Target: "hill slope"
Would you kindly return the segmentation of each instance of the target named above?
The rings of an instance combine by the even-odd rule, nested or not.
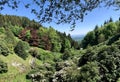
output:
[[[45,28],[43,27],[33,20],[34,21],[31,21],[28,19],[24,17],[13,16],[7,15],[0,15],[0,19],[3,21],[0,24],[1,28],[0,26],[0,82],[9,82],[7,81],[16,82],[20,81],[23,82],[27,82],[31,81],[26,79],[27,77],[25,76],[35,70],[36,71],[38,71],[38,69],[43,69],[43,73],[44,72],[49,68],[53,70],[54,73],[55,69],[55,66],[56,62],[64,61],[64,59],[69,59],[70,56],[71,58],[71,54],[67,54],[66,56],[62,55],[68,53],[72,46],[73,50],[76,46],[73,44],[76,43],[70,36],[71,35],[67,36],[65,33],[61,33],[55,30],[51,27],[49,28]],[[45,66],[48,65],[48,67]],[[52,51],[54,52],[51,52]]]
[[[113,36],[119,33],[120,33],[120,28],[119,24],[120,26],[120,21],[115,21],[117,22],[110,22],[106,23],[101,27],[96,26],[94,30],[87,33],[87,34],[82,41],[82,47],[85,48],[88,46],[91,46],[96,45],[109,39]]]
[[[78,50],[75,49],[78,48],[78,43],[77,45],[76,41],[72,40],[70,35],[68,35],[68,36],[64,33],[57,32],[57,31],[50,27],[50,28],[39,27],[39,24],[34,21],[32,21],[26,20],[27,23],[23,22],[23,23],[19,21],[25,18],[23,18],[14,16],[13,19],[14,17],[17,21],[17,25],[15,23],[11,18],[13,17],[11,16],[0,16],[7,20],[11,19],[12,21],[8,23],[3,22],[2,24],[1,22],[0,33],[0,82],[19,82],[17,81],[26,82],[119,82],[120,80],[120,27],[120,21],[114,22],[110,22],[106,24],[100,28],[95,28],[95,30],[88,33],[83,40],[81,44],[84,49]],[[33,24],[31,26],[31,23],[35,23]]]

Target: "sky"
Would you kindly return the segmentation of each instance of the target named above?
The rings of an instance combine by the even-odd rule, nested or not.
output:
[[[120,15],[120,10],[118,11],[113,10],[116,8],[109,7],[111,8],[100,7],[102,8],[97,8],[92,11],[88,13],[89,14],[85,16],[83,22],[77,22],[76,25],[75,30],[71,31],[70,30],[70,24],[61,24],[59,25],[52,22],[53,23],[43,23],[42,25],[46,27],[49,27],[50,26],[57,30],[61,32],[66,32],[66,34],[77,35],[84,35],[88,32],[93,30],[94,29],[96,25],[101,26],[103,24],[104,24],[105,21],[110,19],[110,17],[115,21],[119,19]],[[19,16],[23,16],[27,17],[32,20],[33,19],[37,20],[36,16],[33,14],[32,14],[30,10],[25,8],[23,4],[22,5],[21,4],[17,10],[14,10],[6,6],[2,11],[0,11],[1,14],[15,15]]]

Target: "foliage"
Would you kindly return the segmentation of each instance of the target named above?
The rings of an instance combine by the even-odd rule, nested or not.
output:
[[[107,40],[113,36],[117,34],[119,34],[119,30],[120,28],[118,24],[116,23],[118,22],[112,22],[112,19],[110,19],[109,22],[100,28],[96,27],[98,28],[92,31],[87,33],[87,34],[82,41],[81,45],[83,45],[80,47],[87,48],[89,46],[97,45],[98,44],[103,42]]]
[[[104,34],[101,33],[98,37],[98,43],[104,42],[105,41],[105,37]]]
[[[27,30],[25,36],[25,38],[30,39],[31,37],[31,35],[30,30]]]
[[[70,82],[70,81],[74,82],[78,82],[78,79],[79,71],[78,71],[76,66],[75,63],[71,62],[73,61],[66,60],[68,61],[60,62],[56,63],[56,72],[54,73],[53,80],[51,81],[58,82]]]
[[[10,51],[14,51],[14,47],[15,47],[17,43],[16,39],[14,35],[9,28],[6,28],[5,31],[5,39],[4,37],[5,42],[10,50]]]
[[[10,28],[16,37],[17,36],[18,36],[23,29],[22,27],[16,26],[11,26],[11,28]]]
[[[49,27],[49,29],[41,27],[40,27],[38,31],[39,39],[39,47],[45,49],[46,50],[50,50],[54,52],[64,52],[65,48],[66,49],[72,48],[70,47],[76,48],[76,45],[72,45],[74,41],[69,34],[68,36],[64,33],[62,33],[58,32],[51,27]]]
[[[1,27],[2,34],[1,32],[0,37],[1,35],[0,39],[1,39],[0,43],[1,49],[0,48],[1,54],[2,54],[6,56],[10,53],[14,52],[13,51],[13,47],[14,48],[16,44],[16,40],[13,34],[9,28],[7,28]]]
[[[49,36],[51,40],[52,47],[52,51],[55,52],[60,52],[61,48],[61,41],[60,37],[56,31],[57,30],[54,30],[51,26],[49,29]]]
[[[5,31],[6,30],[2,27],[0,27],[0,34],[4,33]]]
[[[43,79],[44,76],[42,71],[38,72],[37,70],[33,70],[26,75],[26,79],[30,79],[34,82],[35,81],[41,81],[39,80]]]
[[[61,51],[62,53],[65,52],[66,48],[67,49],[69,50],[71,48],[71,44],[69,40],[70,39],[64,38],[62,44]]]
[[[67,49],[66,49],[63,54],[62,57],[63,60],[68,60],[68,58],[72,57],[71,51]]]
[[[31,48],[29,51],[30,54],[34,57],[38,57],[39,53],[40,55],[38,48]]]
[[[44,50],[36,47],[34,47],[30,49],[29,52],[32,56],[40,60],[44,63],[56,64],[55,63],[55,62],[63,60],[59,57],[61,57],[61,54],[59,53],[47,51]]]
[[[0,15],[0,19],[2,20],[1,26],[3,26],[6,30],[5,29],[6,33],[6,40],[11,44],[9,45],[15,44],[16,46],[16,42],[14,36],[14,35],[23,40],[24,41],[28,42],[30,45],[31,46],[39,47],[40,48],[51,51],[56,52],[61,52],[63,53],[65,49],[73,47],[74,48],[78,48],[77,44],[79,44],[73,40],[70,35],[71,34],[67,35],[65,33],[61,33],[55,30],[51,27],[47,28],[42,27],[37,21],[36,23],[33,19],[32,21],[25,17],[14,16],[6,15]],[[12,47],[15,47],[13,46],[9,46],[11,47],[11,51],[12,51]],[[4,31],[4,29],[3,31],[1,27],[1,31],[5,32]],[[10,28],[7,28],[8,27]]]
[[[114,42],[109,46],[105,46],[104,44],[96,46],[93,47],[87,50],[85,54],[79,59],[79,66],[86,66],[88,62],[96,61],[98,65],[99,69],[98,68],[100,76],[97,78],[101,78],[97,81],[101,81],[105,82],[107,81],[108,82],[112,82],[110,81],[116,82],[119,76],[120,76],[118,72],[119,72],[119,65],[120,57],[119,59],[120,50],[119,45],[115,44],[112,44],[115,43],[116,43],[116,40],[115,42],[113,41]],[[118,42],[120,41],[117,41],[117,43]],[[85,79],[87,79],[86,77]]]
[[[46,1],[42,0],[38,1],[37,0],[33,0],[29,2],[27,2],[19,0],[15,1],[17,0],[4,0],[6,1],[2,0],[4,1],[0,1],[1,5],[0,3],[0,10],[3,10],[4,9],[6,5],[11,8],[14,9],[18,9],[20,4],[21,6],[23,2],[24,3],[24,7],[27,8],[29,8],[33,14],[35,14],[37,18],[38,18],[41,23],[50,22],[51,22],[55,20],[53,19],[58,19],[56,20],[55,21],[57,24],[64,23],[71,23],[72,26],[75,27],[76,20],[78,20],[79,22],[79,20],[83,21],[84,16],[88,14],[87,13],[95,9],[96,7],[103,6],[103,3],[105,7],[109,7],[112,6],[117,8],[118,10],[120,6],[119,1],[119,0],[92,0],[88,1],[90,0],[82,0],[84,1],[76,0],[66,0],[68,1],[64,0],[58,1],[57,0],[51,1]],[[27,22],[25,21],[23,21],[23,26],[26,26]],[[34,8],[32,7],[34,4]],[[30,3],[33,2],[32,4]],[[39,11],[38,9],[39,7]],[[47,6],[44,6],[45,5]]]
[[[26,59],[28,56],[29,44],[28,43],[23,41],[19,41],[15,48],[14,49],[15,53],[20,57],[24,59]]]
[[[0,27],[3,27],[1,26],[5,27],[7,27],[5,26],[12,28],[9,26],[15,27],[15,30],[13,27],[12,30],[16,33],[17,33],[17,30],[18,31],[22,28],[20,27],[28,27],[39,28],[41,25],[37,22],[29,20],[27,17],[21,17],[13,15],[12,16],[10,15],[1,15],[0,13],[0,18],[1,22],[0,23]],[[19,26],[20,28],[18,28]],[[16,29],[17,28],[19,29]],[[16,32],[15,32],[15,31],[16,31]]]
[[[99,68],[96,62],[88,62],[88,63],[81,67],[80,72],[79,81],[82,82],[89,82],[87,81],[92,82],[98,82],[100,79]]]
[[[24,59],[28,58],[28,53],[32,55],[30,59],[28,60],[23,60],[20,58],[22,61],[26,62],[27,66],[32,68],[30,71],[28,70],[29,74],[28,72],[25,79],[31,79],[32,81],[57,82],[115,82],[119,81],[120,73],[120,25],[120,21],[114,22],[111,20],[104,25],[100,29],[97,25],[94,31],[89,32],[84,39],[81,45],[85,47],[82,47],[87,49],[75,50],[77,43],[76,44],[74,40],[72,40],[70,35],[66,35],[65,33],[61,33],[56,31],[52,27],[48,28],[40,27],[38,29],[36,25],[34,29],[34,23],[30,25],[33,26],[33,27],[25,27],[32,22],[27,22],[27,19],[23,19],[28,23],[24,24],[23,23],[24,29],[23,27],[15,26],[13,25],[12,27],[8,28],[5,26],[0,28],[0,52],[1,56],[3,59],[3,61],[7,62],[9,67],[10,66],[13,61],[10,60],[15,59],[21,57]],[[0,62],[0,73],[7,72],[8,68],[7,68],[7,64],[1,61]],[[33,67],[34,66],[27,64],[30,62],[27,62],[31,59],[34,59],[38,62],[34,68],[31,67]],[[14,50],[14,52],[19,56],[13,55],[9,55],[9,60],[7,59],[9,52],[11,48],[9,45],[11,45]],[[14,33],[15,34],[20,38],[19,40],[18,37],[16,42],[16,37],[12,34]],[[21,33],[17,33],[18,30],[21,30]],[[22,41],[20,40],[21,38],[22,40],[26,41]],[[19,24],[21,24],[20,21]],[[28,45],[30,44],[31,46]],[[61,52],[63,53],[58,53]]]
[[[51,27],[49,28],[39,27],[41,28],[34,28],[34,23],[33,25],[32,23],[33,27],[21,27],[22,23],[20,21],[15,25],[15,21],[12,20],[11,24],[7,24],[6,22],[6,26],[3,28],[1,28],[1,36],[6,36],[4,37],[5,38],[1,37],[1,44],[3,47],[7,47],[5,49],[6,54],[10,54],[9,53],[7,50],[7,49],[11,51],[12,50],[11,47],[14,48],[14,51],[17,55],[19,55],[14,57],[14,53],[11,54],[13,55],[9,55],[10,58],[7,59],[8,56],[3,59],[3,60],[7,62],[9,67],[12,68],[11,63],[15,61],[9,61],[14,59],[19,62],[20,61],[18,60],[22,58],[25,59],[26,59],[28,55],[30,53],[32,56],[32,58],[42,63],[35,63],[34,69],[33,66],[28,64],[30,60],[29,58],[26,60],[21,60],[26,62],[28,67],[31,67],[31,70],[34,71],[35,69],[35,72],[31,72],[27,74],[26,78],[38,81],[44,81],[49,82],[57,78],[57,77],[61,77],[64,79],[59,79],[59,81],[63,80],[64,81],[75,81],[79,78],[77,76],[79,75],[78,72],[76,65],[74,69],[73,62],[71,61],[67,61],[68,59],[73,58],[75,58],[71,55],[73,55],[70,50],[71,46],[74,50],[75,46],[71,44],[74,44],[74,40],[72,40],[71,36],[64,33],[62,33],[58,32]],[[26,25],[23,24],[23,26],[27,26],[32,22],[27,22],[26,20]],[[29,45],[35,46],[37,47],[31,47],[30,51],[29,49]],[[62,73],[66,76],[64,77],[62,74],[60,70],[61,70],[65,71]],[[6,19],[7,22],[7,16],[2,17]],[[63,55],[62,53],[58,53],[62,50],[63,50]],[[17,17],[12,16],[14,17],[16,21],[17,19]],[[46,51],[45,50],[46,50],[50,50],[54,52]],[[20,40],[21,39],[26,41],[28,41],[26,42]],[[11,73],[11,70],[14,71],[13,69],[9,69]],[[28,37],[27,39],[26,37],[26,33]],[[20,38],[18,40],[17,36],[18,37]],[[15,59],[18,57],[19,58],[19,59]],[[8,16],[8,18],[12,18],[10,17]],[[55,70],[59,70],[58,72]],[[19,24],[20,26],[16,25]],[[20,75],[23,77],[25,76]],[[18,20],[19,20],[19,18],[18,16]],[[66,62],[63,61],[66,60]],[[39,64],[43,63],[42,64],[42,65]],[[9,26],[8,28],[6,27]],[[44,47],[39,47],[42,46]],[[44,48],[42,49],[39,48]],[[56,75],[58,74],[59,76]],[[16,35],[17,37],[15,37]],[[30,35],[30,39],[29,37]],[[27,52],[29,51],[29,53]],[[22,64],[24,64],[23,62]],[[27,68],[26,66],[25,68]],[[19,69],[18,67],[17,69]],[[72,73],[71,71],[72,69]],[[17,77],[19,77],[18,75]],[[70,80],[69,78],[70,76]],[[16,40],[17,39],[17,42]]]
[[[82,42],[83,45],[81,46],[84,48],[88,46],[89,44],[91,46],[95,44],[95,32],[88,32],[88,33],[84,38]]]
[[[116,34],[115,36],[110,39],[109,38],[108,45],[110,45],[116,41],[119,40],[120,36],[120,34]]]
[[[0,43],[0,54],[5,55],[3,56],[7,56],[10,52],[9,49],[4,40],[1,40]]]
[[[6,73],[8,71],[8,67],[6,63],[1,60],[0,61],[0,73]]]

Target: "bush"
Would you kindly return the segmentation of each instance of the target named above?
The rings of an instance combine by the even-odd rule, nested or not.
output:
[[[5,36],[4,40],[6,40],[4,42],[6,43],[11,53],[12,53],[13,50],[14,52],[14,47],[16,46],[17,42],[15,37],[11,30],[8,28],[6,29],[5,30]]]
[[[71,61],[66,61],[64,62],[60,62],[56,63],[56,71],[53,76],[53,81],[56,82],[81,82],[77,80],[79,75],[79,70],[77,70],[76,65]]]
[[[29,51],[30,54],[34,57],[38,57],[39,53],[40,55],[38,48],[31,48]]]
[[[0,61],[0,73],[6,73],[8,70],[7,64],[5,63],[1,60]]]
[[[30,30],[27,30],[25,36],[28,40],[32,37],[31,36]]]
[[[63,54],[62,57],[63,60],[67,60],[70,56],[71,57],[72,54],[71,54],[70,50],[66,49]]]
[[[3,42],[5,41],[0,41],[0,54],[5,55],[3,56],[7,56],[10,52],[9,49],[5,43]]]
[[[82,82],[99,82],[100,80],[99,68],[96,62],[88,62],[88,63],[81,67],[80,72],[79,81]]]
[[[52,53],[48,51],[42,50],[44,49],[36,48],[31,48],[30,51],[29,51],[32,56],[35,57],[44,62],[51,62],[49,61],[54,60],[54,57]]]
[[[5,31],[6,30],[2,27],[0,27],[0,34],[4,33]]]
[[[52,62],[50,61],[54,60],[54,58],[52,54],[53,53],[42,51],[41,50],[40,56],[39,54],[38,59],[43,61],[44,62]]]
[[[120,69],[119,68],[120,68],[120,55],[119,54],[120,54],[120,48],[119,48],[119,45],[117,45],[118,43],[116,44],[116,41],[115,44],[112,44],[111,46],[107,46],[107,45],[102,45],[98,47],[93,47],[93,48],[86,50],[86,53],[84,53],[84,55],[79,59],[79,66],[81,66],[81,70],[80,73],[81,73],[81,76],[80,76],[80,82],[87,81],[87,82],[89,81],[89,82],[99,82],[98,80],[99,80],[99,76],[97,77],[96,76],[98,75],[98,72],[97,71],[98,69],[95,68],[99,68],[99,73],[103,77],[100,77],[100,82],[116,82],[119,76],[120,77]],[[96,63],[94,61],[96,61],[97,62],[97,66],[96,66]],[[92,73],[92,70],[95,71]],[[92,78],[96,78],[96,79],[92,79]],[[94,74],[94,72],[97,72]],[[87,69],[88,67],[89,69]],[[92,74],[94,74],[93,76]],[[97,75],[94,75],[97,74]],[[96,67],[94,68],[94,67]],[[119,41],[119,40],[118,40]],[[82,70],[83,69],[83,70]],[[86,72],[86,73],[85,72]],[[83,80],[82,80],[83,79]]]
[[[15,36],[18,36],[23,29],[22,27],[16,26],[12,26],[11,29]]]
[[[52,51],[55,52],[60,52],[61,48],[62,47],[60,42],[56,41],[55,40],[53,44],[52,42]]]
[[[15,53],[22,58],[25,59],[28,57],[29,44],[28,43],[23,41],[19,41],[15,48],[14,49]]]
[[[26,75],[26,79],[31,79],[32,81],[33,82],[43,82],[41,81],[44,77],[44,74],[38,71],[33,71],[31,72]]]
[[[120,34],[118,34],[113,37],[108,41],[108,45],[110,45],[116,41],[119,40],[120,36]]]

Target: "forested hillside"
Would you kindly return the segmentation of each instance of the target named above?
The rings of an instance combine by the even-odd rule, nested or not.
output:
[[[35,46],[43,49],[52,51],[57,52],[65,52],[63,51],[67,48],[78,48],[77,43],[77,42],[72,39],[70,34],[66,35],[66,33],[61,33],[55,30],[51,27],[47,28],[43,27],[37,22],[36,22],[33,20],[29,20],[28,18],[24,17],[15,16],[5,15],[0,15],[0,27],[8,28],[8,29],[12,31],[15,36],[23,40],[24,41],[28,42],[31,46]]]
[[[19,80],[23,82],[26,82],[26,74],[31,71],[39,69],[39,68],[41,65],[43,69],[44,68],[44,64],[50,64],[51,67],[54,68],[54,66],[57,61],[62,61],[71,58],[72,56],[70,52],[74,53],[74,49],[78,48],[78,43],[71,38],[70,34],[68,35],[65,34],[67,33],[62,33],[53,29],[52,27],[47,28],[43,27],[38,23],[33,20],[32,21],[25,17],[14,16],[6,15],[0,15],[0,56],[0,82],[9,81],[10,78],[12,82],[14,81],[16,82]],[[20,77],[22,78],[17,78]],[[10,76],[12,77],[9,77]]]
[[[106,22],[105,20],[104,25],[100,26],[100,27],[96,25],[95,29],[94,30],[87,33],[87,34],[82,41],[82,47],[85,48],[89,46],[91,46],[96,45],[109,39],[113,36],[120,33],[120,20],[115,22],[114,23],[111,17],[110,20]]]
[[[12,16],[8,15],[0,15],[0,69],[0,82],[54,82],[120,82],[120,21],[113,22],[112,19],[101,26],[96,26],[94,30],[90,32],[85,36],[80,45],[75,41],[72,39],[70,35],[66,35],[65,33],[61,33],[53,29],[52,27],[46,28],[41,25],[33,20],[32,21],[25,17]],[[81,48],[81,50],[77,49]]]

